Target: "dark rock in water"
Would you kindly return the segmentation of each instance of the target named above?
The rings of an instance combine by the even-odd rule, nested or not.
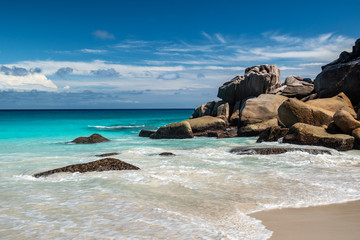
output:
[[[177,156],[173,153],[169,152],[163,152],[158,155],[160,156]]]
[[[360,39],[358,39],[355,44],[351,53],[345,52],[341,53],[338,59],[322,67],[322,73],[318,74],[314,82],[315,86],[315,90],[319,95],[320,98],[331,97],[343,91],[350,99],[353,104],[356,105],[360,103],[360,94],[359,96],[360,88],[359,80],[360,78],[360,53],[359,49]]]
[[[299,151],[305,152],[316,155],[319,154],[331,154],[331,150],[319,149],[298,148],[294,148],[270,147],[266,147],[262,148],[258,147],[238,147],[230,150],[230,152],[235,154],[242,155],[252,155],[256,154],[263,155],[280,154],[288,152]]]
[[[289,129],[290,128],[282,128],[279,126],[274,126],[276,127],[271,127],[264,131],[260,134],[258,140],[257,138],[257,143],[260,143],[264,141],[266,142],[275,141],[283,137],[288,133]]]
[[[117,155],[119,154],[114,152],[112,153],[107,153],[96,155],[94,156],[99,157],[105,157]]]
[[[344,134],[330,134],[326,132],[325,128],[311,125],[303,123],[297,123],[291,126],[289,131],[287,135],[283,139],[283,143],[288,143],[304,145],[313,145],[322,146],[335,149],[341,151],[351,150],[354,145],[354,137]]]
[[[140,131],[139,136],[142,137],[149,137],[154,134],[155,134],[156,131],[148,130],[144,130],[144,129]]]
[[[110,140],[100,135],[95,133],[96,134],[93,134],[89,137],[81,137],[77,138],[71,142],[78,144],[89,144],[105,142],[110,141]]]
[[[37,178],[40,177],[45,177],[52,174],[56,173],[67,172],[72,172],[70,173],[78,172],[82,173],[86,172],[101,171],[123,170],[139,170],[140,168],[130,164],[117,159],[111,158],[105,158],[103,159],[87,163],[71,165],[60,168],[55,169],[48,171],[35,174],[33,176]]]
[[[151,135],[150,137],[154,139],[176,139],[193,138],[194,136],[191,127],[190,123],[186,121],[182,121],[184,122],[173,123],[159,128],[156,132],[156,133]]]

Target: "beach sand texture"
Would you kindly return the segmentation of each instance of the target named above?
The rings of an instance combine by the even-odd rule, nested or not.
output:
[[[302,208],[288,208],[265,211],[252,214],[251,216],[261,220],[268,230],[274,231],[271,240],[352,240],[356,240],[360,239],[360,201],[354,201],[340,204],[334,204],[322,206]]]

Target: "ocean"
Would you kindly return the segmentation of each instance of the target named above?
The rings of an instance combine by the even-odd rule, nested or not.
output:
[[[341,202],[360,199],[360,151],[339,152],[332,150],[332,155],[323,154],[313,155],[299,151],[275,155],[237,155],[229,152],[233,147],[254,145],[261,146],[279,146],[278,142],[256,144],[256,138],[234,138],[230,139],[200,138],[177,140],[155,140],[137,136],[141,129],[155,129],[166,124],[187,119],[194,110],[88,110],[0,111],[0,239],[207,239],[268,239],[272,233],[263,226],[260,221],[249,216],[252,212],[282,207],[300,207]],[[100,159],[96,154],[118,152],[117,158],[140,167],[140,171],[121,171],[78,173],[61,173],[42,178],[31,177],[36,173],[72,164],[83,163]],[[88,136],[97,132],[112,141],[103,143],[78,145],[69,143],[78,136]],[[177,156],[158,156],[162,152],[172,152]]]

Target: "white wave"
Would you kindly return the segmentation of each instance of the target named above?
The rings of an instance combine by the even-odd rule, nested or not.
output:
[[[94,128],[102,130],[115,130],[128,129],[132,129],[145,127],[145,125],[122,125],[106,126],[96,126],[88,125],[89,128]]]

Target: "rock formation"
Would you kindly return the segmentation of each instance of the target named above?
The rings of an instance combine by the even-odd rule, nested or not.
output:
[[[293,148],[287,147],[289,148],[279,147],[266,147],[268,148],[260,147],[238,147],[231,149],[230,152],[239,155],[251,155],[256,154],[263,155],[280,154],[288,152],[292,152],[297,151],[305,152],[316,155],[319,154],[327,154],[331,155],[331,151],[325,149],[305,148]]]
[[[139,170],[140,168],[130,164],[117,159],[111,158],[105,158],[103,159],[87,163],[71,165],[60,168],[55,169],[35,174],[33,176],[37,178],[41,177],[45,177],[52,174],[56,173],[67,172],[72,172],[70,173],[78,172],[82,173],[86,172],[101,171],[122,170]]]
[[[338,59],[322,67],[322,72],[314,79],[315,90],[318,94],[320,98],[331,97],[341,92],[343,92],[348,96],[354,106],[360,103],[360,60],[360,39],[358,39],[355,44],[351,53],[345,52],[341,53]]]
[[[325,128],[311,125],[303,123],[297,123],[291,126],[289,131],[287,135],[283,139],[283,143],[289,143],[307,145],[314,145],[327,147],[332,148],[343,151],[352,149],[354,145],[354,137],[344,134],[330,134],[326,132]]]
[[[110,140],[100,135],[95,133],[88,137],[79,137],[72,141],[72,143],[81,144],[89,144],[105,142],[110,141]]]
[[[320,108],[314,106],[303,102],[294,98],[292,98],[287,100],[279,107],[278,112],[279,120],[282,125],[289,127],[296,123],[304,123],[316,126],[324,126],[322,125],[328,126],[333,120],[333,112]]]
[[[272,93],[282,95],[288,97],[295,97],[299,99],[301,99],[305,97],[310,95],[314,90],[314,85],[311,81],[311,79],[305,79],[305,81],[302,77],[298,76],[288,76],[285,80],[285,81],[284,85],[277,89],[276,89],[270,93]]]
[[[242,106],[240,112],[240,126],[245,126],[251,124],[259,123],[267,121],[273,119],[277,119],[279,106],[288,98],[283,96],[270,94],[261,94],[259,97],[246,100]]]
[[[189,123],[192,131],[194,133],[201,132],[209,130],[225,130],[226,126],[226,122],[223,120],[219,118],[208,116],[202,116],[204,117],[192,119],[184,121],[185,122]]]
[[[161,127],[153,134],[150,137],[154,139],[174,139],[193,138],[194,136],[190,125],[188,121],[184,121],[182,122],[174,123]]]

